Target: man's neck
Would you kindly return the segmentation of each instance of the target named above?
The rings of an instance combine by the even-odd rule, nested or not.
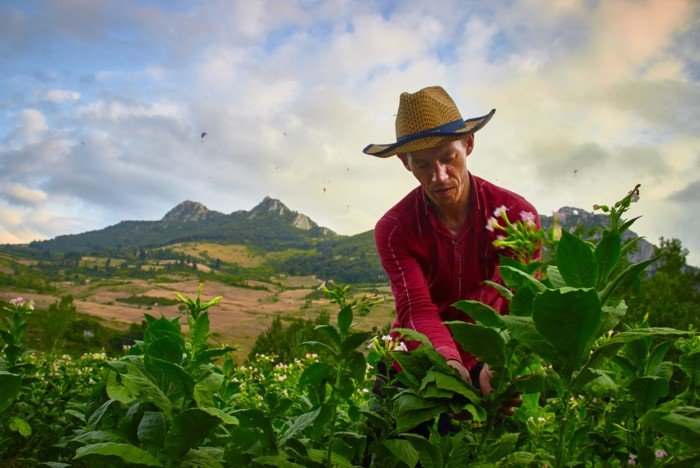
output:
[[[447,228],[454,237],[458,236],[459,233],[470,215],[469,208],[471,185],[469,183],[465,189],[465,196],[455,204],[441,207],[435,204],[432,205],[433,212],[440,223],[446,228]]]

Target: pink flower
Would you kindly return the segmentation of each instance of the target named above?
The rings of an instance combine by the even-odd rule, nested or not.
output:
[[[23,306],[25,302],[24,298],[22,297],[19,297],[12,299],[9,301],[11,305],[13,305],[19,307]]]
[[[627,463],[629,465],[636,465],[636,463],[637,455],[630,453],[629,456]]]
[[[398,346],[393,350],[398,351],[408,351],[408,349],[405,343],[403,341],[398,344]]]
[[[663,450],[661,449],[659,449],[655,451],[655,457],[658,458],[663,458],[667,456],[667,453]]]
[[[528,228],[535,228],[536,226],[534,213],[530,212],[526,212],[524,211],[519,213],[522,220]]]
[[[497,218],[505,214],[508,209],[503,205],[501,205],[494,210],[493,215],[493,216]]]
[[[502,229],[502,228],[497,219],[493,217],[490,217],[487,222],[486,229],[492,232],[494,232],[494,228],[497,228]]]

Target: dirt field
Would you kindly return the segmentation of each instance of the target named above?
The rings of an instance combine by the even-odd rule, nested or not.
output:
[[[275,280],[286,286],[300,289],[282,289],[273,284],[264,284],[270,290],[257,290],[230,286],[212,281],[205,284],[203,292],[203,301],[219,295],[223,296],[219,305],[210,309],[212,336],[215,342],[240,346],[235,355],[239,362],[246,358],[258,334],[266,330],[276,315],[286,318],[315,318],[321,309],[327,309],[331,314],[331,321],[335,320],[337,307],[325,300],[308,300],[306,296],[315,291],[319,283],[314,277],[283,277]],[[116,301],[134,296],[145,296],[175,299],[175,292],[192,297],[196,297],[198,284],[196,279],[169,283],[158,283],[142,280],[118,281],[101,281],[79,286],[67,284],[58,285],[62,292],[54,296],[0,289],[0,297],[7,300],[19,296],[36,301],[37,309],[45,309],[62,295],[72,294],[77,311],[104,319],[108,326],[121,327],[125,324],[141,322],[144,313],[173,317],[180,314],[177,305],[144,307]],[[393,319],[393,300],[390,293],[384,288],[380,297],[386,297],[385,303],[377,306],[365,317],[355,316],[356,328],[360,330],[369,330],[374,326],[381,328]],[[184,317],[181,322],[186,330]]]

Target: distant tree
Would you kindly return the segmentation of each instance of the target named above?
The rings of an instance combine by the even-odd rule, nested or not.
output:
[[[61,299],[49,305],[48,311],[48,315],[44,321],[43,327],[43,331],[46,337],[52,343],[50,352],[52,356],[59,353],[63,346],[64,338],[67,332],[71,327],[76,317],[77,312],[72,295],[61,296]]]
[[[662,255],[652,276],[642,280],[640,292],[625,299],[629,307],[625,320],[629,324],[641,322],[647,314],[650,326],[672,327],[679,329],[687,329],[692,326],[696,331],[700,326],[700,270],[686,265],[686,259],[689,251],[683,247],[679,239],[666,239],[662,237],[655,253]]]
[[[322,311],[316,319],[293,319],[288,326],[284,327],[280,315],[276,316],[267,330],[258,336],[248,357],[249,360],[253,360],[257,354],[273,354],[277,356],[280,362],[290,362],[305,355],[309,350],[299,345],[306,341],[318,341],[323,342],[327,341],[327,336],[323,331],[315,329],[317,325],[329,324],[329,315],[326,311]]]

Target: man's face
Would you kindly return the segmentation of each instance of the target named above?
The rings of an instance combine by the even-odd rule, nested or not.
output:
[[[469,180],[466,159],[473,149],[473,134],[467,137],[438,147],[412,153],[401,157],[407,169],[411,171],[415,177],[420,183],[428,197],[440,208],[448,208],[457,206],[467,201],[469,190]]]

